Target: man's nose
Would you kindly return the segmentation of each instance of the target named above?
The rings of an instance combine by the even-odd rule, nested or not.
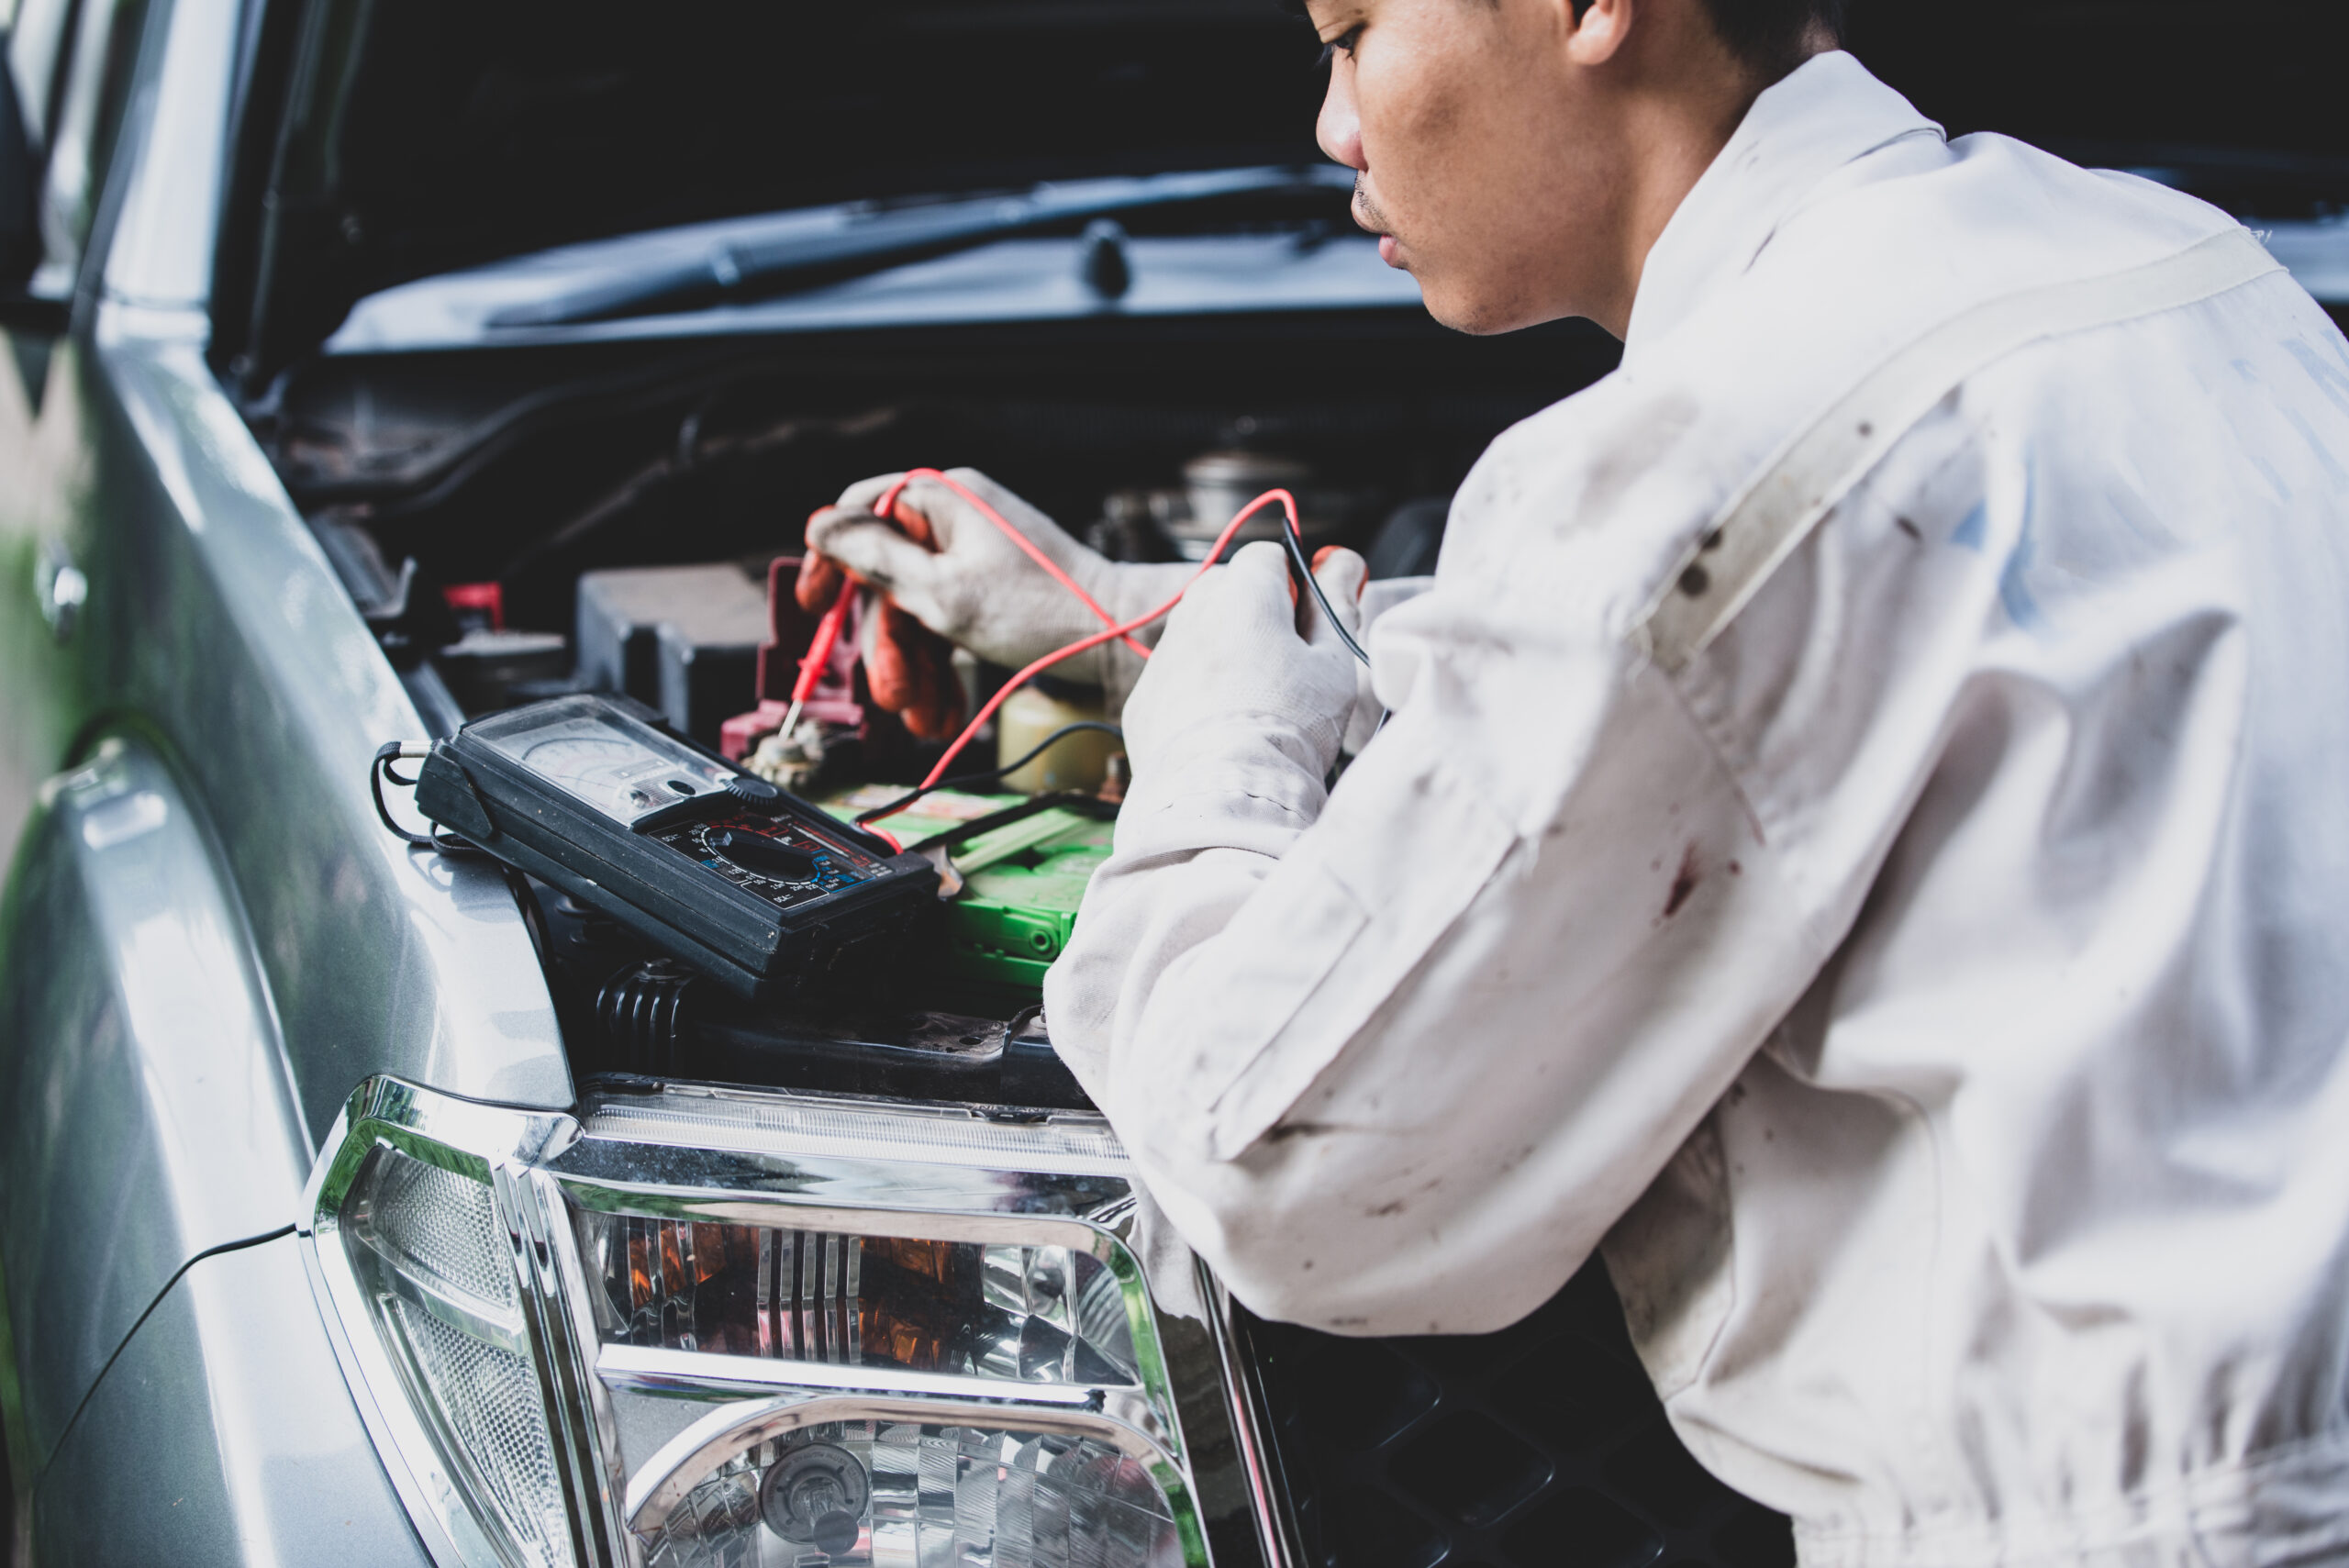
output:
[[[1319,147],[1335,161],[1360,172],[1367,168],[1362,147],[1360,118],[1353,94],[1352,73],[1345,61],[1332,61],[1328,91],[1316,126]]]

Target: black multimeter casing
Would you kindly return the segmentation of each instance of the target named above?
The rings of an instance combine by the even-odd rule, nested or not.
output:
[[[415,799],[421,813],[499,860],[551,884],[737,994],[780,1001],[887,954],[936,899],[938,871],[920,854],[893,852],[885,843],[675,736],[651,711],[624,697],[565,696],[477,720],[435,746],[421,768]]]

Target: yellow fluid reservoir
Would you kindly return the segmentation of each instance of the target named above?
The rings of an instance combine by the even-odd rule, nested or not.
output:
[[[1032,683],[1010,695],[996,713],[998,765],[1018,760],[1059,728],[1073,723],[1103,720],[1106,711],[1097,691],[1056,684],[1050,689]],[[1102,785],[1110,756],[1123,750],[1117,737],[1098,731],[1083,731],[1062,740],[1037,760],[1005,777],[998,788],[1026,794],[1071,790],[1093,793]]]

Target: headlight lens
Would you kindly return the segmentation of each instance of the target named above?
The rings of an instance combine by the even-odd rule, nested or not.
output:
[[[1096,1563],[1102,1568],[1157,1568],[1184,1562],[1181,1530],[1169,1502],[1141,1462],[1092,1440],[906,1423],[849,1422],[813,1428],[792,1441],[765,1445],[727,1463],[693,1490],[648,1543],[648,1562],[680,1568],[722,1568],[775,1559],[796,1562],[791,1547],[839,1565]]]
[[[608,1340],[630,1345],[1051,1383],[1133,1386],[1138,1373],[1125,1293],[1111,1269],[1096,1257],[1063,1246],[1030,1246],[852,1235],[591,1214],[581,1218],[581,1249],[601,1281],[600,1315]]]
[[[847,1565],[1150,1568],[1260,1561],[1217,1343],[1207,1323],[1162,1310],[1143,1280],[1132,1231],[1136,1208],[1122,1155],[1097,1118],[996,1124],[963,1110],[782,1095],[673,1090],[590,1098],[580,1118],[504,1111],[376,1079],[353,1096],[313,1183],[308,1256],[378,1441],[435,1554],[487,1568],[640,1562],[657,1568]]]

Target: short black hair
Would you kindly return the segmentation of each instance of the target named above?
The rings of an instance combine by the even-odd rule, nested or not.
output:
[[[1849,0],[1702,0],[1715,28],[1735,56],[1776,79],[1796,67],[1806,56],[1814,32],[1841,40]],[[1577,20],[1586,10],[1593,0],[1573,0]]]
[[[1814,33],[1841,42],[1850,0],[1701,0],[1717,31],[1735,55],[1776,81],[1795,68],[1807,57]],[[1308,16],[1305,0],[1281,0],[1283,8],[1300,17]],[[1594,0],[1572,0],[1575,16],[1578,22]]]

